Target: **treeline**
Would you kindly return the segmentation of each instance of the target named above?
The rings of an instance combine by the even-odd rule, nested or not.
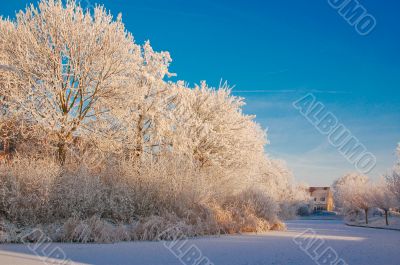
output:
[[[285,227],[280,220],[294,215],[299,204],[309,198],[305,190],[295,185],[289,172],[284,164],[265,155],[266,134],[253,117],[242,113],[243,99],[231,95],[229,86],[225,83],[215,90],[204,82],[192,88],[182,81],[171,82],[169,68],[171,61],[169,52],[155,52],[149,42],[139,45],[125,28],[120,15],[115,19],[101,6],[85,11],[73,1],[42,0],[36,7],[32,5],[18,13],[15,20],[0,19],[0,132],[6,151],[0,166],[0,220],[4,228],[0,232],[0,242],[18,242],[23,234],[36,227],[44,230],[53,241],[102,242],[155,239],[162,231],[166,239],[179,232],[190,236],[248,231],[263,231]]]
[[[371,215],[371,210],[376,209],[383,211],[386,225],[389,225],[389,214],[391,210],[396,211],[400,211],[400,162],[397,162],[392,171],[379,179],[378,181],[373,182],[365,175],[357,173],[350,173],[336,180],[333,186],[337,207],[341,209],[343,214],[351,221],[360,221],[360,219],[364,218],[364,223],[368,225],[369,221],[368,217]],[[400,159],[400,143],[397,150]]]

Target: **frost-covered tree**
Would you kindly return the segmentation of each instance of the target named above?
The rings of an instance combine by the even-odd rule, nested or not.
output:
[[[58,156],[61,163],[65,161],[66,144],[71,141],[74,134],[79,135],[84,129],[95,130],[93,123],[99,122],[112,106],[115,97],[121,89],[127,85],[132,68],[138,67],[136,62],[141,60],[140,49],[134,44],[132,36],[126,32],[120,16],[116,20],[102,7],[96,7],[93,12],[85,11],[72,0],[65,3],[60,0],[44,0],[39,3],[38,8],[31,5],[24,11],[20,11],[17,15],[16,21],[8,21],[1,24],[0,33],[0,55],[10,67],[15,70],[13,74],[1,72],[2,80],[6,78],[11,79],[7,85],[6,96],[9,100],[12,111],[22,115],[33,124],[40,124],[41,128],[47,129],[57,135],[57,142]]]
[[[292,200],[293,194],[289,193],[288,191],[292,190],[293,180],[293,176],[287,167],[284,161],[274,159],[270,159],[270,158],[266,156],[258,178],[258,182],[268,190],[269,192],[277,201]]]
[[[386,181],[389,189],[394,195],[396,199],[397,203],[397,208],[400,208],[400,172],[398,169],[394,169],[391,173],[386,176]]]
[[[114,150],[125,150],[129,156],[140,158],[143,153],[152,154],[158,154],[163,150],[167,149],[170,145],[172,135],[172,107],[176,99],[175,84],[164,80],[164,79],[173,75],[167,70],[171,60],[169,52],[155,52],[147,41],[140,49],[140,62],[137,69],[133,70],[129,77],[129,81],[115,100],[107,115],[107,122],[96,125],[102,127],[102,131],[105,137],[112,140]],[[105,142],[103,137],[100,141]]]
[[[254,120],[254,116],[243,113],[244,99],[232,95],[230,88],[226,83],[215,89],[203,82],[192,89],[182,81],[176,82],[168,81],[171,58],[168,52],[155,52],[149,42],[139,46],[125,29],[120,16],[116,20],[102,7],[84,11],[74,0],[41,0],[37,7],[32,5],[17,14],[16,20],[0,20],[0,137],[15,140],[27,148],[20,148],[10,163],[0,163],[0,202],[0,212],[4,213],[8,222],[24,225],[61,224],[66,220],[64,235],[56,238],[67,241],[82,240],[74,233],[87,225],[97,228],[84,230],[103,231],[102,238],[152,239],[168,227],[174,227],[190,236],[233,231],[262,231],[282,227],[277,215],[284,216],[289,212],[295,212],[298,202],[308,200],[306,189],[297,187],[288,168],[283,162],[270,158],[265,154],[266,134]],[[114,224],[135,220],[134,231],[124,232],[98,217],[106,218]],[[97,151],[108,156],[106,160],[95,161],[95,167],[88,166],[93,160],[97,160]],[[41,153],[33,152],[28,137],[35,147],[45,145]],[[77,149],[77,157],[69,155]]]
[[[386,175],[386,182],[390,191],[393,193],[397,201],[397,208],[400,208],[400,144],[398,144],[397,149],[398,160],[392,170],[392,172]]]
[[[307,186],[301,185],[297,185],[294,180],[293,174],[289,169],[284,161],[275,159],[265,156],[255,176],[251,181],[256,187],[262,190],[277,202],[280,206],[280,216],[283,218],[293,218],[297,211],[302,206],[307,206],[310,201],[310,197]]]
[[[396,206],[396,200],[394,195],[385,181],[381,179],[381,180],[373,185],[371,196],[373,205],[381,209],[385,212],[385,217],[386,225],[389,225],[388,218],[388,213],[391,208]]]
[[[174,111],[176,137],[174,139],[174,147],[190,154],[201,167],[215,166],[219,166],[232,171],[245,167],[253,160],[263,155],[263,149],[266,142],[264,133],[258,124],[253,121],[254,116],[246,115],[242,112],[242,107],[244,103],[243,99],[230,95],[230,89],[226,83],[216,89],[208,87],[204,81],[200,86],[196,86],[193,90],[182,86],[179,92],[179,102]]]
[[[371,198],[372,190],[372,186],[367,176],[357,173],[351,173],[346,175],[335,181],[333,187],[336,201],[343,209],[345,211],[357,209],[364,211],[366,224],[368,224],[368,213],[373,204],[372,197]]]

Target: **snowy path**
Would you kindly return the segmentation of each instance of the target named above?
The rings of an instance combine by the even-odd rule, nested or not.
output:
[[[336,251],[338,258],[342,258],[347,263],[338,263],[342,265],[346,264],[353,265],[400,265],[400,232],[396,231],[380,230],[345,226],[341,221],[315,220],[297,220],[288,222],[288,231],[282,232],[271,232],[267,234],[227,236],[195,239],[183,242],[183,250],[191,249],[194,256],[200,255],[192,246],[197,246],[201,251],[202,255],[215,265],[265,265],[269,264],[282,265],[291,264],[295,265],[318,264],[304,252],[300,248],[292,239],[309,228],[314,229],[320,240],[310,247],[310,255],[317,245],[321,243],[321,247],[315,251],[320,254],[327,249],[332,254],[332,249]],[[167,265],[178,264],[193,265],[192,261],[182,263],[162,242],[128,242],[113,244],[90,244],[86,245],[74,244],[51,244],[50,249],[62,248],[65,252],[68,258],[79,263],[106,265]],[[9,265],[37,265],[45,263],[35,263],[26,257],[35,255],[25,246],[8,244],[0,246],[0,264]],[[10,263],[12,259],[9,253],[25,254],[20,262],[14,261]],[[298,242],[308,243],[299,240],[312,239],[312,234],[308,236],[297,238]],[[203,259],[202,265],[206,265],[207,260]],[[183,258],[190,258],[189,253]],[[324,264],[322,257],[319,264]],[[177,252],[178,247],[172,250]]]

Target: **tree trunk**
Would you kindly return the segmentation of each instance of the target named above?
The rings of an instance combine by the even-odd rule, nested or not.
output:
[[[390,225],[389,224],[388,219],[388,210],[385,210],[385,216],[386,226]]]
[[[367,225],[368,223],[368,209],[364,209],[365,213],[365,219]]]
[[[137,122],[138,133],[136,137],[136,139],[135,154],[136,158],[140,158],[143,152],[143,123],[144,117],[141,113],[139,116],[138,124]]]
[[[3,143],[3,148],[6,155],[9,153],[10,149],[8,140],[4,140]]]
[[[63,165],[65,164],[66,156],[66,148],[65,148],[66,146],[65,141],[61,140],[60,139],[57,146],[58,148],[58,159],[60,164]]]

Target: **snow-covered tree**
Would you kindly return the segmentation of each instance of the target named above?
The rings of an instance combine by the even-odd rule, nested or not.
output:
[[[138,69],[132,71],[129,81],[122,90],[123,92],[116,97],[107,115],[107,123],[95,124],[101,128],[105,138],[109,138],[114,145],[114,150],[125,150],[130,156],[141,157],[143,153],[154,154],[166,149],[170,146],[173,131],[172,122],[172,107],[176,99],[176,93],[173,88],[177,85],[163,79],[172,75],[168,70],[171,59],[168,52],[155,52],[147,41],[140,49],[141,59]],[[104,142],[104,137],[99,141]]]
[[[344,211],[355,209],[359,209],[364,211],[366,224],[368,224],[368,214],[369,210],[373,205],[372,196],[371,198],[372,190],[372,186],[367,176],[357,173],[351,173],[346,175],[335,181],[333,186],[336,203],[342,207]]]
[[[179,90],[179,100],[174,111],[175,123],[175,136],[173,145],[176,149],[188,154],[198,163],[199,167],[218,166],[233,172],[236,170],[245,169],[256,160],[264,154],[264,145],[266,141],[265,133],[258,124],[253,121],[254,116],[245,115],[242,111],[242,107],[244,103],[242,98],[235,97],[230,94],[230,89],[226,83],[216,89],[208,87],[204,81],[200,86],[196,86],[193,90],[183,86]]]
[[[306,205],[310,202],[310,197],[308,189],[305,185],[297,185],[294,180],[293,174],[289,169],[284,161],[276,159],[272,159],[266,155],[260,164],[258,171],[251,181],[257,188],[262,190],[277,202],[280,206],[280,216],[283,218],[293,218],[299,208]]]
[[[258,124],[253,121],[254,116],[245,115],[242,111],[242,107],[244,103],[242,98],[235,97],[230,94],[230,89],[226,83],[216,89],[208,87],[204,81],[198,86],[193,89],[184,88],[180,90],[180,101],[177,106],[175,111],[176,123],[176,135],[180,138],[175,138],[174,146],[185,149],[190,152],[194,159],[199,163],[200,167],[206,167],[212,165],[217,165],[226,168],[236,169],[244,166],[256,156],[262,155],[264,151],[265,135]]]
[[[389,189],[394,195],[396,199],[397,203],[397,208],[400,208],[400,171],[395,169],[390,174],[386,176],[386,181]]]
[[[254,120],[254,116],[243,113],[244,99],[232,95],[230,87],[225,83],[216,89],[202,83],[192,88],[182,81],[176,82],[168,81],[171,58],[168,52],[155,52],[148,41],[143,45],[135,44],[133,37],[125,29],[120,16],[115,20],[102,6],[85,11],[73,0],[41,0],[37,7],[31,5],[24,11],[19,12],[15,21],[0,19],[0,139],[14,140],[23,146],[9,163],[0,163],[0,201],[0,212],[7,213],[6,218],[11,222],[33,225],[68,220],[66,227],[82,226],[82,217],[97,227],[103,221],[93,215],[107,218],[114,223],[135,221],[136,233],[119,233],[137,238],[151,239],[165,228],[175,224],[189,235],[216,233],[223,231],[260,231],[282,226],[277,217],[297,209],[297,203],[308,199],[306,189],[295,185],[291,172],[282,161],[269,158],[265,153],[266,134]],[[90,157],[93,148],[110,159],[94,161],[102,166],[89,167],[90,160],[97,160],[96,152]],[[76,236],[71,229],[63,240],[71,241]],[[46,145],[41,153],[32,152],[32,147]],[[78,154],[72,158],[71,153],[76,150]]]
[[[381,209],[385,212],[385,217],[386,225],[389,225],[388,218],[388,213],[390,209],[396,206],[396,200],[394,195],[385,181],[381,179],[376,183],[373,186],[371,196],[373,205]]]
[[[72,0],[65,3],[60,0],[44,0],[39,3],[38,8],[31,5],[24,11],[20,11],[15,22],[2,23],[0,30],[0,54],[9,67],[15,70],[13,74],[1,72],[1,79],[7,78],[11,79],[5,92],[13,112],[21,114],[33,124],[40,124],[41,128],[47,129],[57,135],[57,142],[58,156],[61,163],[65,161],[66,144],[72,140],[73,135],[80,135],[85,128],[92,130],[97,129],[92,124],[100,121],[105,113],[107,113],[120,89],[125,87],[128,82],[132,69],[137,68],[141,57],[139,47],[134,44],[132,36],[126,32],[120,16],[116,20],[102,7],[97,7],[93,10],[93,14],[84,10]]]
[[[397,208],[400,208],[400,143],[397,147],[397,150],[398,160],[392,170],[392,172],[386,175],[386,182],[390,191],[393,193],[397,201]]]

